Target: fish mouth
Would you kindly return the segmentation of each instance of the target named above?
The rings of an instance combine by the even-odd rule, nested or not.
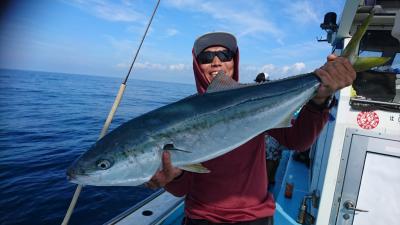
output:
[[[69,166],[66,172],[67,180],[71,182],[75,182],[81,177],[88,177],[89,175],[85,173],[85,170],[78,167],[77,167],[74,162],[70,167]]]
[[[69,167],[66,172],[67,180],[71,182],[71,181],[76,180],[77,176],[77,172],[76,169],[72,168],[74,167]]]
[[[87,179],[90,178],[90,175],[79,173],[79,169],[77,169],[73,167],[69,167],[66,172],[66,176],[68,181],[72,183],[78,184],[82,184],[87,183]]]

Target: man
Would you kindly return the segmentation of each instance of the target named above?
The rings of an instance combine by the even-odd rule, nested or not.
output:
[[[185,215],[184,224],[190,225],[197,224],[209,224],[234,223],[246,225],[273,224],[273,217],[275,205],[272,195],[266,191],[268,186],[265,159],[265,135],[269,135],[290,149],[305,150],[313,143],[328,120],[328,115],[332,94],[336,91],[351,84],[355,78],[355,71],[347,59],[330,55],[327,63],[315,72],[322,82],[317,94],[312,100],[303,107],[294,125],[288,128],[273,129],[259,135],[232,151],[226,154],[203,163],[202,164],[212,172],[205,174],[198,174],[180,170],[171,164],[170,155],[166,150],[163,154],[163,168],[155,174],[146,185],[151,188],[165,187],[167,191],[177,196],[185,196]],[[203,94],[218,72],[222,70],[225,74],[237,81],[239,80],[239,52],[236,39],[232,34],[221,32],[215,32],[203,35],[196,40],[193,47],[193,67],[198,94]]]
[[[269,82],[270,81],[267,75],[267,79],[265,73],[261,72],[262,73],[259,73],[256,77],[254,81],[257,83]]]

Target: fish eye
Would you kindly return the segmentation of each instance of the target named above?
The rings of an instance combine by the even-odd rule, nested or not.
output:
[[[101,161],[100,159],[97,163],[97,167],[103,170],[105,170],[111,167],[111,162],[109,160],[103,159]]]

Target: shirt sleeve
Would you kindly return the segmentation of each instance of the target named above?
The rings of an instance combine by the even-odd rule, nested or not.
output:
[[[176,178],[165,186],[164,189],[173,195],[177,197],[181,197],[187,194],[189,191],[193,174],[191,172],[183,171],[183,173],[180,177]]]
[[[320,133],[327,122],[329,118],[329,108],[324,108],[316,107],[315,104],[307,103],[301,110],[299,114],[292,127],[284,128],[280,128],[272,129],[266,132],[269,135],[273,137],[281,144],[287,147],[287,148],[299,151],[304,151],[308,149],[314,142]]]

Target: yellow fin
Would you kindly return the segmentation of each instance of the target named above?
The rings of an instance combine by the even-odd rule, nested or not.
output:
[[[367,29],[371,21],[374,16],[375,12],[375,10],[373,10],[369,13],[371,14],[364,20],[362,24],[357,30],[346,47],[343,51],[341,55],[342,57],[346,57],[347,58],[353,63],[354,62],[350,59],[353,57],[359,54],[357,54],[359,44]]]
[[[358,57],[354,63],[353,65],[354,69],[358,72],[367,70],[374,67],[379,66],[384,64],[392,58],[389,57]]]
[[[193,164],[181,166],[179,166],[180,169],[191,172],[198,173],[208,173],[211,171],[209,170],[201,164],[199,163],[197,164]]]
[[[346,47],[342,52],[341,56],[347,58],[353,65],[354,69],[358,72],[367,70],[371,68],[385,64],[385,63],[391,59],[387,57],[357,57],[358,53],[358,48],[362,38],[367,30],[369,25],[373,18],[375,13],[379,9],[376,7],[371,10],[371,11],[369,16],[364,20],[362,24],[357,30]]]
[[[351,86],[350,95],[350,97],[356,97],[357,95],[356,91],[353,86]]]

